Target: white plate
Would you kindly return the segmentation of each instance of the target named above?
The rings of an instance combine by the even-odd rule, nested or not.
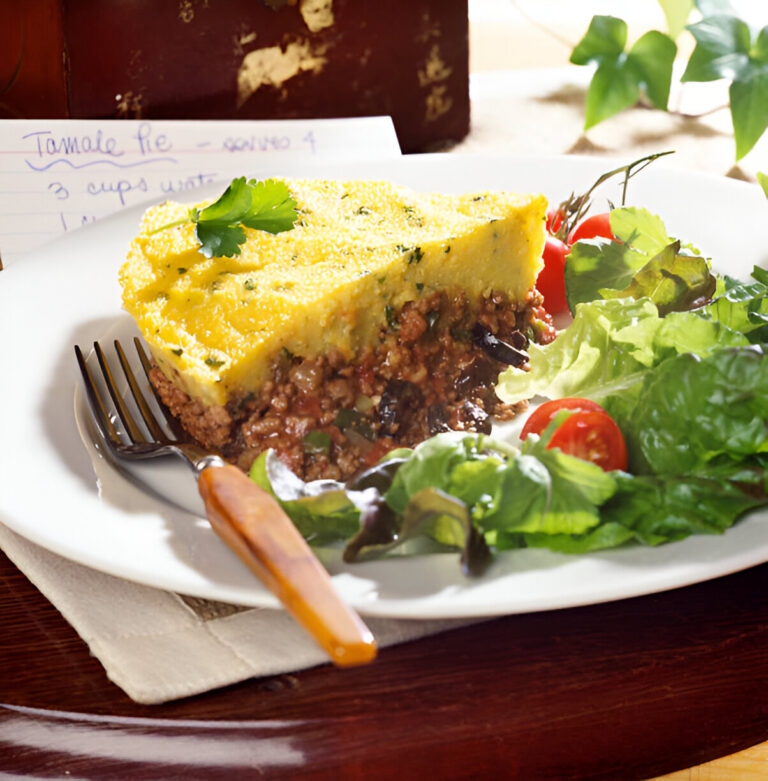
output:
[[[72,404],[79,381],[72,348],[133,327],[121,310],[117,271],[139,222],[140,210],[132,209],[71,234],[23,259],[0,274],[0,521],[32,541],[63,556],[105,572],[159,588],[246,605],[273,606],[277,604],[194,511],[198,506],[191,474],[180,478],[180,463],[154,464],[169,477],[153,478],[160,491],[181,479],[181,491],[171,502],[149,489],[141,473],[129,476],[113,467],[78,431]],[[759,512],[747,517],[722,536],[699,536],[653,549],[637,547],[573,557],[533,549],[500,554],[484,578],[467,580],[460,573],[456,554],[445,554],[344,566],[335,554],[323,554],[340,594],[364,614],[415,618],[483,616],[568,607],[656,592],[712,578],[768,561],[768,512]],[[768,265],[765,243],[755,238],[757,226],[764,224],[767,206],[758,186],[675,170],[660,160],[633,180],[630,186],[631,201],[662,215],[671,233],[692,242],[715,258],[718,269],[746,279],[754,263]],[[553,202],[588,187],[598,174],[615,166],[615,161],[572,157],[515,159],[441,155],[424,155],[371,163],[314,168],[289,166],[246,172],[252,175],[322,176],[388,178],[425,189],[455,191],[491,188],[544,192]],[[598,196],[619,200],[618,187],[603,189]],[[200,192],[201,197],[220,193],[221,186]]]

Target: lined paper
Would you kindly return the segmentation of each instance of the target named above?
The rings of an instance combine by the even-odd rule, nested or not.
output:
[[[400,148],[390,116],[341,119],[237,121],[51,120],[6,120],[0,123],[0,255],[3,265],[65,233],[124,208],[152,200],[184,199],[184,193],[201,185],[245,175],[276,159],[309,160],[356,160],[400,156]]]

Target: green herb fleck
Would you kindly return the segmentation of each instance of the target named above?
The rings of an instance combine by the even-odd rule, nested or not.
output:
[[[175,348],[170,350],[172,353],[177,356],[181,356],[183,353],[183,349],[181,348]]]
[[[423,218],[417,214],[414,206],[405,204],[407,205],[403,205],[402,209],[406,216],[407,220],[409,223],[418,227],[423,227]]]
[[[250,278],[248,278],[244,281],[243,285],[246,290],[250,291],[254,290],[256,285],[255,284],[254,280]]]
[[[389,327],[396,330],[399,329],[399,323],[396,316],[394,307],[389,304],[385,306],[385,317]]]
[[[416,282],[415,285],[416,289],[420,292],[423,290],[424,286],[424,284],[420,282]]]
[[[424,257],[424,253],[420,247],[416,246],[409,256],[408,259],[408,263],[409,265],[414,263],[418,264]]]
[[[218,368],[224,365],[225,361],[217,359],[212,356],[208,356],[205,360],[205,364],[214,368]]]
[[[331,441],[330,433],[316,430],[310,432],[303,437],[303,444],[304,452],[310,454],[326,454],[330,453]]]
[[[179,275],[185,274],[187,272],[187,268],[183,267],[178,267],[178,269],[177,270]]]
[[[369,440],[374,440],[376,436],[372,429],[368,418],[359,411],[355,409],[347,409],[346,408],[338,411],[333,424],[343,431],[353,431]]]

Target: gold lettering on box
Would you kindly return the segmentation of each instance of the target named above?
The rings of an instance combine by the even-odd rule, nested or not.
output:
[[[301,0],[299,10],[306,25],[310,32],[317,32],[334,24],[333,4],[332,0]]]
[[[446,65],[440,54],[439,46],[436,43],[431,49],[424,67],[417,72],[420,87],[424,87],[445,80],[451,75],[452,69]]]
[[[309,71],[317,73],[322,70],[327,60],[324,56],[324,47],[313,50],[308,41],[291,42],[284,51],[278,46],[268,47],[251,51],[243,57],[238,73],[237,80],[238,91],[237,100],[238,109],[262,86],[281,87],[290,79],[303,72]]]
[[[453,104],[453,100],[450,96],[446,95],[447,89],[446,85],[434,85],[426,99],[426,108],[425,117],[427,121],[434,121],[448,112],[451,108]]]
[[[124,93],[119,93],[115,95],[116,109],[116,117],[121,118],[140,119],[142,116],[142,107],[143,95],[140,93],[133,93],[131,90]]]

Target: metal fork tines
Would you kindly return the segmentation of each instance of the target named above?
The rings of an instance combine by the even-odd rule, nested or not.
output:
[[[113,454],[120,457],[142,459],[171,454],[183,456],[196,471],[210,465],[219,456],[207,452],[191,441],[173,416],[169,414],[157,395],[149,379],[152,364],[139,339],[134,337],[134,344],[152,399],[147,398],[119,341],[113,342],[126,387],[126,396],[120,390],[121,381],[115,375],[100,344],[95,341],[93,348],[100,369],[101,383],[94,376],[79,346],[75,346],[75,352],[82,375],[89,404],[102,437]],[[114,409],[122,427],[119,431],[115,424],[115,415],[110,415],[109,409]],[[102,385],[111,404],[105,403]],[[139,417],[131,410],[133,406]]]
[[[134,342],[150,396],[146,395],[120,343],[113,342],[121,373],[114,370],[98,342],[94,343],[98,374],[76,345],[75,351],[93,418],[107,447],[116,458],[143,459],[170,454],[182,457],[195,471],[208,518],[214,530],[279,599],[287,609],[339,666],[368,663],[376,656],[376,647],[372,634],[358,616],[336,593],[329,575],[277,501],[236,467],[192,442],[156,395],[149,377],[153,365],[137,337]]]

